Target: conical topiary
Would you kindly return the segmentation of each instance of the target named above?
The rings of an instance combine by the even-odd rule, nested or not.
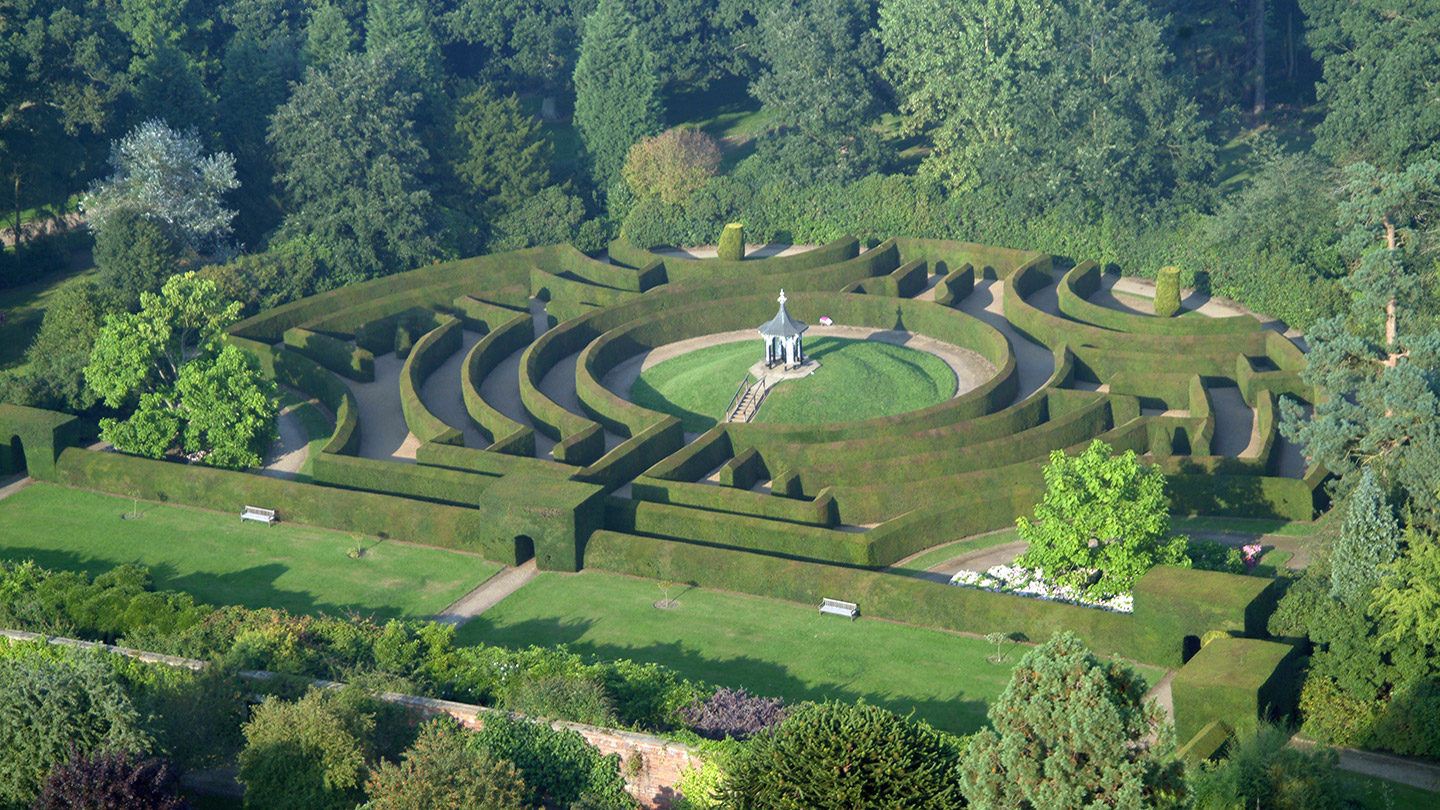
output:
[[[1157,278],[1154,302],[1154,311],[1157,316],[1169,318],[1180,310],[1180,295],[1179,268],[1172,266],[1161,267]]]
[[[718,258],[724,260],[738,261],[744,258],[744,242],[743,225],[739,223],[730,223],[725,226],[720,237],[717,250]]]

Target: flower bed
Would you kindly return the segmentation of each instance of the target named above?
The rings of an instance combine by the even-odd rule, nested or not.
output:
[[[1124,613],[1133,613],[1133,596],[1127,593],[1110,595],[1104,598],[1096,599],[1084,596],[1071,587],[1057,585],[1045,579],[1042,570],[1002,564],[989,568],[986,572],[961,571],[952,577],[951,584],[955,585],[1060,602]]]

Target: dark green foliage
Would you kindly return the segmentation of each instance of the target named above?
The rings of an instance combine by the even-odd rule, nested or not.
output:
[[[470,733],[448,718],[440,718],[425,724],[412,748],[406,749],[402,763],[382,761],[371,772],[365,786],[367,797],[366,810],[447,810],[464,807],[468,810],[523,810],[526,806],[522,799],[528,792],[524,781],[511,763],[492,757],[485,749],[470,745]]]
[[[365,50],[372,55],[389,51],[399,56],[408,72],[418,80],[422,90],[429,91],[433,83],[440,79],[440,44],[431,14],[431,4],[406,2],[402,0],[370,0],[366,3],[365,38]]]
[[[578,801],[591,810],[628,810],[634,806],[634,800],[625,792],[617,755],[603,755],[574,731],[553,729],[548,726],[500,715],[487,716],[483,728],[475,733],[472,745],[496,759],[512,762],[522,775],[529,790],[528,803],[536,807],[543,803],[567,808]]]
[[[243,315],[253,315],[294,301],[316,292],[330,274],[325,251],[312,240],[292,240],[275,245],[263,253],[244,254],[222,265],[211,265],[201,268],[199,275],[215,282],[224,298],[241,302]]]
[[[516,208],[493,223],[491,248],[495,250],[512,250],[534,246],[569,242],[583,251],[594,251],[604,247],[604,235],[602,227],[597,220],[585,220],[585,205],[578,197],[568,194],[559,186],[548,186],[526,199]]]
[[[599,726],[615,725],[615,712],[612,700],[601,683],[583,676],[565,675],[546,675],[537,673],[516,678],[516,683],[507,686],[500,703],[500,708],[538,718],[562,719]]]
[[[454,172],[464,181],[467,194],[488,214],[497,215],[517,209],[549,183],[552,146],[543,135],[539,120],[523,112],[515,95],[497,97],[489,86],[482,86],[458,102],[455,130],[460,143]]]
[[[746,747],[729,763],[719,796],[723,806],[737,810],[861,810],[865,808],[952,808],[962,805],[958,775],[959,741],[932,729],[928,724],[917,722],[872,705],[828,702],[795,706],[778,726],[752,737]]]
[[[588,154],[591,178],[596,188],[604,191],[619,182],[626,154],[633,144],[662,130],[663,115],[660,108],[655,59],[646,49],[635,28],[635,21],[624,0],[601,0],[594,12],[585,18],[584,33],[574,71],[574,82],[576,95],[574,123],[581,136]]]
[[[1366,467],[1357,488],[1351,494],[1340,536],[1332,550],[1330,596],[1347,603],[1362,604],[1369,601],[1371,594],[1385,575],[1385,570],[1395,559],[1398,552],[1399,528],[1373,471]]]
[[[361,788],[375,723],[373,715],[355,712],[346,702],[321,690],[311,690],[294,703],[272,697],[255,708],[244,728],[246,744],[239,757],[239,781],[245,786],[245,807],[272,810],[351,810],[362,796]]]
[[[192,597],[180,592],[155,592],[148,570],[138,565],[121,566],[92,579],[77,573],[51,573],[27,563],[0,563],[0,592],[6,595],[0,606],[0,619],[6,626],[37,630],[56,635],[70,635],[113,642],[132,632],[179,633],[199,623],[211,611],[208,606],[196,605]]]
[[[1026,654],[1014,671],[1009,685],[988,713],[994,730],[984,730],[970,739],[961,768],[965,798],[976,810],[999,810],[1016,807],[1055,808],[1101,805],[1136,807],[1171,807],[1183,804],[1187,791],[1181,762],[1175,757],[1174,736],[1157,703],[1144,701],[1144,683],[1125,663],[1103,662],[1089,653],[1072,632],[1060,633]]]
[[[138,209],[123,209],[106,218],[106,227],[97,234],[94,252],[95,263],[101,271],[98,281],[102,288],[115,291],[124,306],[133,307],[137,304],[141,293],[158,291],[167,279],[176,272],[181,250],[161,225]]]
[[[1180,293],[1179,268],[1171,266],[1161,268],[1156,280],[1154,303],[1155,314],[1159,317],[1166,318],[1173,316],[1180,310]]]
[[[859,178],[887,162],[872,124],[885,107],[877,88],[881,49],[873,28],[875,5],[854,0],[813,0],[803,3],[779,2],[757,15],[762,71],[749,88],[752,95],[761,101],[773,127],[779,130],[761,149],[759,160],[773,164],[794,182],[806,187],[816,181],[843,181]]]
[[[140,727],[140,719],[129,698],[106,666],[96,657],[85,655],[58,657],[43,646],[7,651],[0,647],[0,667],[0,801],[10,806],[24,806],[36,797],[52,767],[68,761],[74,748],[87,752],[100,747],[140,753],[149,749],[150,741]]]
[[[1219,571],[1234,574],[1246,573],[1241,550],[1235,547],[1227,546],[1212,540],[1192,541],[1188,542],[1187,555],[1191,561],[1191,567],[1200,570]]]
[[[435,257],[438,252],[428,191],[420,180],[427,155],[413,129],[416,98],[400,57],[388,51],[368,56],[344,56],[327,71],[309,69],[289,100],[272,117],[268,137],[278,168],[276,178],[287,199],[286,216],[281,231],[283,238],[308,237],[331,255],[329,287],[408,269]]]
[[[98,397],[88,389],[83,372],[106,314],[116,306],[114,297],[96,284],[84,283],[61,287],[49,300],[39,332],[25,354],[29,368],[25,376],[33,384],[30,401],[15,404],[54,408],[67,411],[82,411],[92,406]]]
[[[305,28],[302,51],[307,63],[324,69],[339,61],[355,49],[357,42],[357,37],[343,9],[331,2],[323,2],[314,9]]]
[[[1440,77],[1440,10],[1424,0],[1350,2],[1346,0],[1299,0],[1307,26],[1306,41],[1323,68],[1324,79],[1315,89],[1327,115],[1317,129],[1316,147],[1339,163],[1363,159],[1393,170],[1417,159],[1440,156],[1440,112],[1434,104],[1434,89]]]
[[[286,330],[285,337],[286,346],[318,363],[331,371],[361,382],[374,381],[374,357],[370,352],[330,336],[298,328]]]
[[[725,226],[721,233],[717,250],[717,258],[728,261],[738,261],[744,258],[745,246],[743,225],[739,223],[730,223]]]
[[[162,759],[141,760],[132,753],[97,751],[86,755],[76,748],[68,761],[56,766],[49,774],[39,795],[31,806],[32,810],[74,810],[78,808],[123,808],[127,810],[188,810],[188,805],[178,796],[176,775]]]
[[[1263,722],[1252,734],[1241,735],[1230,743],[1224,759],[1214,763],[1204,763],[1188,774],[1195,810],[1229,810],[1233,808],[1258,806],[1278,810],[1336,810],[1343,806],[1340,786],[1336,775],[1338,758],[1334,752],[1324,750],[1307,752],[1289,746],[1291,735],[1290,731]]]

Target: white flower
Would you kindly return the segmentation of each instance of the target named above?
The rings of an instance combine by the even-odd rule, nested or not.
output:
[[[952,576],[951,584],[994,592],[1009,593],[1027,597],[1067,603],[1125,613],[1133,612],[1133,597],[1129,594],[1116,594],[1101,598],[1093,598],[1085,596],[1072,587],[1053,583],[1045,579],[1043,570],[1003,564],[994,566],[984,572],[961,571]]]

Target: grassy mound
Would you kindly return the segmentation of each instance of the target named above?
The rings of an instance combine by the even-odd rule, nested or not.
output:
[[[877,341],[822,337],[806,342],[806,353],[822,365],[811,377],[783,382],[771,391],[756,418],[756,422],[807,424],[854,421],[917,410],[943,401],[954,395],[957,383],[955,374],[943,360],[929,353]],[[644,371],[629,391],[635,404],[681,418],[686,431],[704,431],[719,422],[746,371],[762,357],[760,339],[712,346],[669,359]]]

